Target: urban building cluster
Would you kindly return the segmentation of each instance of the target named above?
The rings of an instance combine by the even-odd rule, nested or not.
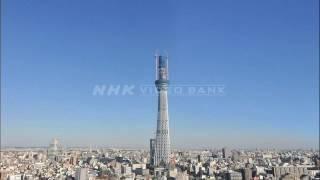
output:
[[[170,161],[167,166],[154,166],[152,161],[154,161],[149,150],[139,150],[96,148],[67,148],[63,149],[56,139],[46,148],[20,148],[2,149],[1,153],[0,172],[1,180],[47,180],[51,179],[66,180],[135,180],[167,179],[186,180],[200,179],[233,180],[258,180],[262,179],[277,180],[313,180],[320,179],[320,167],[319,152],[311,150],[232,150],[227,148],[207,150],[173,150],[170,156]]]

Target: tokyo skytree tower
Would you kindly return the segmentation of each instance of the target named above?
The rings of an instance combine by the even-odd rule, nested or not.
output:
[[[158,106],[157,123],[157,127],[155,143],[154,160],[154,166],[165,166],[169,164],[170,158],[170,146],[169,125],[168,102],[168,98],[167,96],[169,80],[168,75],[168,57],[166,56],[156,55],[156,79],[155,83],[158,93]]]

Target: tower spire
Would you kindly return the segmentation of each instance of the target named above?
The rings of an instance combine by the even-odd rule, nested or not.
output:
[[[169,84],[168,69],[168,56],[156,55],[156,79],[155,84],[157,88],[158,94],[158,107],[157,128],[155,141],[154,164],[156,166],[168,166],[170,159],[170,146],[169,125],[168,102],[167,89]]]

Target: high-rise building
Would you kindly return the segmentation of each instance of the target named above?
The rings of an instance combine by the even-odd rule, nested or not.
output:
[[[60,142],[56,139],[53,139],[49,146],[48,151],[48,158],[51,160],[57,160],[57,155],[58,157],[59,153],[61,150],[59,143]]]
[[[231,157],[231,153],[229,149],[225,147],[222,149],[223,158],[227,158]]]
[[[234,161],[239,161],[240,157],[240,152],[238,151],[232,151],[232,155],[231,159]]]
[[[76,171],[75,176],[75,180],[89,180],[88,173],[88,168],[78,168]]]
[[[157,166],[168,166],[170,159],[170,146],[169,125],[168,102],[168,98],[167,96],[169,80],[168,75],[168,57],[166,56],[156,55],[156,79],[155,83],[158,93],[158,106],[157,125],[156,138],[155,142],[155,146],[154,165]]]
[[[153,165],[154,165],[154,161],[155,151],[155,139],[151,138],[153,139],[150,139],[150,164]]]
[[[202,157],[203,156],[199,155],[197,157],[199,163],[202,162]]]

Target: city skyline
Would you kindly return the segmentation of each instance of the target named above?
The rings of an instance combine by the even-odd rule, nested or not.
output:
[[[319,148],[319,142],[319,46],[318,42],[319,20],[319,1],[292,1],[288,2],[280,1],[256,2],[252,1],[232,2],[204,1],[200,4],[193,4],[188,1],[138,2],[96,1],[89,4],[84,1],[73,3],[69,1],[22,1],[10,0],[3,4],[2,48],[1,115],[1,146],[46,146],[55,136],[67,146],[82,146],[93,145],[106,146],[149,147],[149,139],[155,135],[157,106],[157,98],[150,96],[143,96],[135,94],[127,96],[95,96],[91,93],[96,85],[154,85],[154,63],[153,54],[158,49],[167,51],[170,58],[170,75],[174,85],[186,84],[190,86],[223,85],[225,94],[221,96],[170,96],[170,132],[172,148],[220,148],[226,146],[232,148],[277,148],[281,149],[300,148]],[[154,13],[154,7],[167,10],[163,12]]]

